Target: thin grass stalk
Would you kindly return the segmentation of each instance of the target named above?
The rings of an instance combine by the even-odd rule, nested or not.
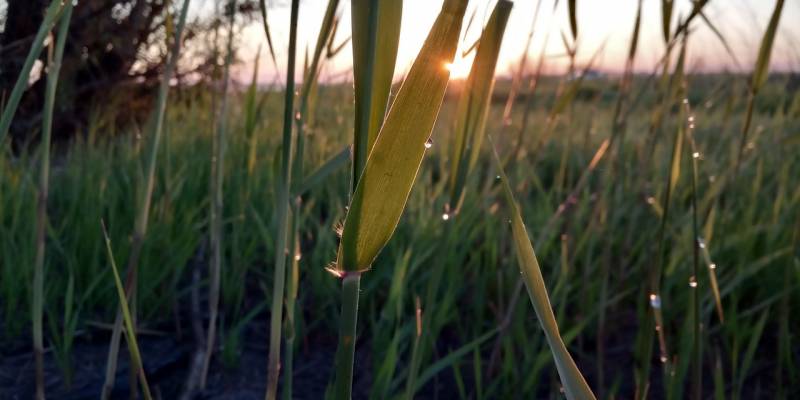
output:
[[[131,299],[137,288],[138,263],[144,239],[147,231],[150,209],[155,183],[155,173],[158,151],[162,133],[168,94],[171,80],[176,68],[179,57],[182,40],[182,35],[186,21],[190,0],[185,0],[181,8],[179,20],[175,33],[174,41],[166,67],[161,78],[156,105],[156,112],[153,122],[151,144],[147,160],[146,178],[145,189],[140,200],[132,239],[125,284],[126,295]],[[114,385],[119,347],[123,324],[122,310],[118,309],[112,333],[106,367],[106,375],[100,399],[106,400],[110,398]],[[131,301],[132,307],[135,310],[135,302]],[[135,322],[135,311],[132,318]]]
[[[700,336],[701,332],[700,320],[701,304],[699,298],[699,255],[701,243],[697,204],[698,160],[700,156],[695,144],[693,135],[695,127],[695,118],[688,101],[684,101],[681,115],[687,119],[680,122],[685,124],[685,138],[689,145],[687,149],[692,168],[691,191],[692,221],[692,274],[689,280],[690,300],[690,314],[692,318],[692,353],[691,358],[692,380],[692,399],[699,400],[702,396],[702,352]],[[687,92],[685,79],[683,86],[683,93]]]
[[[47,76],[42,133],[40,148],[40,158],[39,185],[37,198],[36,249],[33,284],[32,321],[33,344],[35,363],[35,381],[36,387],[35,398],[41,400],[45,399],[44,376],[44,351],[42,326],[43,318],[44,290],[44,272],[46,237],[48,221],[47,209],[49,186],[50,160],[50,151],[52,131],[52,125],[58,81],[65,44],[73,8],[72,2],[68,2],[60,19],[56,42],[53,49],[53,42],[49,47]]]
[[[268,371],[267,388],[265,396],[266,400],[275,400],[277,396],[277,391],[280,369],[281,335],[283,306],[285,282],[285,267],[287,251],[289,193],[290,189],[292,171],[293,129],[294,107],[296,49],[299,0],[292,0],[291,8],[290,31],[284,103],[283,130],[281,157],[281,174],[278,182],[277,209],[276,213],[277,223],[275,254],[275,265],[272,295],[272,301],[270,325],[270,340],[268,358]]]
[[[348,400],[352,391],[352,377],[355,324],[358,287],[361,273],[368,270],[397,227],[423,159],[432,130],[442,103],[449,78],[446,64],[452,61],[455,54],[463,16],[466,9],[466,0],[446,0],[425,42],[395,98],[378,134],[352,196],[345,221],[336,261],[328,270],[334,275],[343,279],[343,306],[336,366],[335,398]],[[356,147],[364,140],[356,137]],[[360,101],[357,93],[356,102]]]
[[[152,400],[152,396],[149,387],[144,369],[140,350],[136,339],[135,326],[123,286],[114,257],[110,239],[104,223],[101,219],[101,225],[103,233],[108,257],[112,268],[115,285],[120,303],[125,323],[125,329],[126,339],[131,357],[131,370],[135,372],[139,377],[139,381],[142,388],[143,394],[146,400]]]
[[[365,2],[352,8],[353,49],[356,103],[351,195],[355,191],[360,177],[363,172],[371,148],[370,137],[371,102],[370,98],[372,90],[376,55],[379,5],[378,1],[372,1],[368,6]],[[342,277],[342,307],[340,316],[339,339],[335,361],[334,397],[339,400],[351,400],[355,350],[355,346],[361,273],[357,272]],[[362,65],[364,69],[361,73],[355,70]]]
[[[742,129],[741,138],[734,167],[734,176],[738,176],[751,125],[755,99],[760,89],[767,81],[769,70],[769,66],[773,45],[785,0],[777,0],[776,4],[771,17],[767,28],[761,42],[758,55],[749,87],[747,109],[745,115],[745,121]]]
[[[293,391],[293,370],[294,350],[296,335],[296,313],[295,309],[297,297],[299,281],[299,262],[301,258],[299,231],[300,220],[299,216],[301,203],[300,197],[295,197],[295,207],[293,208],[291,221],[293,225],[290,232],[290,241],[293,251],[288,255],[290,268],[287,280],[285,305],[286,309],[285,333],[285,359],[284,384],[282,390],[284,400],[291,400]]]
[[[340,0],[330,0],[328,4],[318,36],[313,56],[309,66],[307,51],[305,60],[303,85],[300,95],[298,110],[294,119],[295,125],[296,147],[294,151],[292,175],[299,179],[304,176],[303,166],[304,162],[305,133],[306,123],[309,119],[309,103],[321,68],[320,63],[323,51],[326,44],[332,36],[335,23],[335,14]],[[302,201],[302,193],[294,193],[293,206],[290,212],[289,243],[293,250],[288,253],[290,269],[286,284],[284,302],[286,310],[285,328],[286,332],[284,356],[285,360],[284,383],[282,392],[284,399],[291,399],[293,390],[293,361],[296,324],[295,307],[298,289],[300,252],[299,243],[299,235]]]
[[[10,95],[3,108],[2,117],[0,117],[0,148],[3,147],[4,140],[9,130],[14,115],[25,90],[27,89],[30,73],[35,62],[38,58],[44,46],[45,39],[55,25],[64,6],[64,2],[60,0],[53,0],[47,8],[42,22],[34,38],[19,75]]]
[[[210,268],[209,301],[208,299],[209,317],[203,365],[200,377],[200,389],[205,388],[212,355],[214,351],[219,310],[220,285],[223,251],[223,231],[222,226],[224,217],[223,209],[224,160],[226,149],[226,138],[229,80],[230,82],[230,68],[233,57],[233,51],[234,26],[236,11],[236,0],[232,0],[227,7],[230,14],[227,48],[223,78],[223,83],[216,135],[212,149],[211,161],[213,185],[211,189],[210,225],[211,233],[210,237],[212,257]]]
[[[351,9],[353,48],[355,100],[355,124],[353,148],[352,192],[354,196],[372,148],[377,139],[384,120],[398,46],[402,2],[363,1],[355,3]],[[349,399],[352,395],[352,384],[361,271],[354,271],[346,275],[342,275],[342,306],[338,344],[335,363],[335,374],[334,391],[336,399]],[[377,45],[381,41],[381,48]]]
[[[671,198],[680,176],[680,168],[683,138],[683,125],[679,125],[673,144],[670,164],[665,185],[665,190],[662,200],[662,213],[658,236],[658,249],[655,266],[651,271],[650,283],[651,291],[649,298],[654,320],[654,328],[657,334],[661,361],[665,366],[669,360],[665,329],[663,318],[661,296],[661,283],[664,265],[668,262],[668,249],[666,245],[666,232],[670,211]],[[672,80],[682,79],[686,50],[686,37],[683,42]],[[645,371],[649,371],[649,360],[643,360],[646,364]]]
[[[514,103],[527,69],[528,59],[532,44],[532,40],[535,32],[535,28],[542,0],[537,0],[532,21],[529,30],[523,52],[521,56],[515,73],[512,79],[512,83],[503,112],[503,126],[504,128],[511,125],[511,114]]]

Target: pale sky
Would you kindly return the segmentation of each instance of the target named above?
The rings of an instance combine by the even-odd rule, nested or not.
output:
[[[713,0],[706,8],[706,14],[727,39],[739,62],[739,68],[712,32],[698,17],[694,23],[695,32],[691,35],[689,45],[689,66],[704,71],[726,69],[747,71],[751,69],[758,51],[758,47],[776,0]],[[618,71],[623,68],[635,16],[637,0],[577,0],[579,62],[586,61],[605,43],[605,48],[597,63],[599,70]],[[554,0],[543,0],[535,30],[530,59],[533,64],[542,50],[548,33],[546,70],[555,73],[563,72],[566,61],[560,31],[570,36],[565,0],[560,1],[554,10]],[[395,75],[401,77],[414,59],[441,7],[443,0],[404,0],[400,44]],[[772,56],[772,68],[783,70],[800,70],[800,1],[790,0],[785,4]],[[508,23],[497,69],[499,75],[508,75],[511,67],[516,66],[524,48],[537,0],[516,0]],[[660,0],[644,0],[641,32],[635,68],[639,71],[650,71],[663,54]],[[313,48],[328,0],[302,0],[299,14],[298,79],[305,47]],[[285,74],[288,40],[289,0],[271,0],[269,4],[269,20],[280,69],[280,77]],[[496,0],[470,0],[466,20],[477,7],[476,19],[467,35],[466,43],[460,43],[460,49],[470,45],[480,33],[482,22],[487,19]],[[351,79],[348,72],[352,63],[352,51],[349,45],[323,70],[323,79],[338,80]],[[253,58],[259,45],[267,49],[261,24],[254,24],[245,29],[239,57],[248,60]],[[350,36],[350,1],[342,0],[338,11],[342,18],[336,41],[340,42]],[[266,51],[262,51],[260,82],[267,83],[274,79],[275,73]],[[459,79],[467,74],[471,60],[456,60],[452,76]],[[691,7],[691,0],[676,0],[677,6],[673,19],[673,28],[679,14],[687,15]],[[237,76],[247,80],[252,72],[252,61],[238,66]]]

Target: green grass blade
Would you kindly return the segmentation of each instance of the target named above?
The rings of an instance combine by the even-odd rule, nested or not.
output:
[[[268,21],[267,14],[267,7],[265,1],[267,0],[259,0],[259,3],[262,20],[262,23],[270,54],[272,61],[276,71],[279,71],[277,60],[275,55],[273,43]]]
[[[293,191],[295,195],[300,195],[304,194],[321,183],[332,174],[347,164],[352,158],[352,148],[348,146],[329,159],[322,165],[307,176],[303,180]]]
[[[275,237],[274,272],[270,318],[270,337],[268,359],[268,367],[267,388],[265,396],[266,400],[276,400],[280,370],[281,338],[285,277],[289,211],[289,192],[291,187],[294,107],[296,47],[299,6],[299,0],[292,0],[291,6],[289,47],[287,60],[286,85],[284,101],[283,128],[280,175],[278,182],[276,211],[277,227]]]
[[[493,148],[493,153],[496,165],[501,177],[505,200],[510,210],[512,231],[515,250],[524,282],[528,291],[529,296],[554,358],[559,375],[568,399],[594,399],[595,397],[568,351],[561,337],[540,268],[507,177],[504,171],[499,157]]]
[[[465,182],[478,159],[486,128],[486,122],[495,81],[494,76],[499,54],[507,23],[513,4],[506,0],[500,0],[496,5],[481,35],[473,64],[458,104],[456,119],[455,143],[451,158],[450,189],[450,208],[453,213],[457,213],[462,201]]]
[[[128,345],[131,358],[132,366],[136,371],[139,376],[141,386],[145,399],[151,400],[152,398],[144,369],[140,351],[137,341],[132,316],[127,299],[127,296],[124,289],[114,257],[110,239],[105,225],[101,220],[101,224],[105,242],[108,258],[112,268],[116,290],[122,311],[125,327],[126,341]]]
[[[33,40],[32,44],[16,82],[2,112],[2,116],[0,119],[0,146],[1,148],[7,134],[17,108],[24,92],[27,87],[30,73],[35,61],[38,59],[44,45],[45,38],[52,29],[57,20],[64,4],[61,0],[53,0],[47,9],[42,23],[39,28]]]
[[[52,124],[58,81],[65,44],[73,8],[72,2],[68,2],[61,17],[54,51],[49,54],[49,65],[47,71],[47,80],[40,150],[39,191],[37,196],[36,253],[34,268],[32,310],[32,328],[34,348],[36,391],[36,399],[45,399],[44,384],[44,350],[42,326],[44,299],[44,275],[45,253],[48,218],[47,208],[50,176],[50,155]]]
[[[763,86],[767,79],[769,68],[770,59],[775,38],[784,3],[784,0],[778,0],[772,14],[767,28],[761,41],[757,59],[754,69],[751,83],[752,89],[756,92]]]
[[[399,42],[400,25],[402,13],[402,1],[354,0],[352,7],[352,23],[354,84],[356,100],[355,119],[354,164],[353,187],[355,187],[369,156],[385,117]]]

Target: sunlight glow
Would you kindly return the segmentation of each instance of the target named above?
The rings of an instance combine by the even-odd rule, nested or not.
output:
[[[444,67],[450,72],[450,79],[466,79],[468,76],[471,68],[472,62],[472,58],[462,58],[457,56],[452,63],[445,63]]]

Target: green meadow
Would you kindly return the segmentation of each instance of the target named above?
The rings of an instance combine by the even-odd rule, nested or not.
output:
[[[47,102],[32,139],[12,144],[5,134],[0,165],[0,398],[192,398],[201,399],[300,398],[504,399],[508,398],[699,399],[797,398],[800,394],[800,318],[800,79],[797,74],[768,71],[771,40],[768,26],[753,73],[703,73],[691,70],[684,57],[702,17],[674,15],[665,37],[669,50],[655,70],[594,75],[591,63],[574,61],[574,33],[564,32],[567,51],[573,58],[569,73],[553,75],[536,68],[538,54],[511,76],[496,76],[495,66],[503,35],[510,2],[500,0],[490,17],[472,22],[464,0],[448,0],[416,62],[401,79],[395,79],[391,44],[400,26],[391,2],[353,1],[354,84],[319,81],[319,69],[330,57],[335,12],[326,13],[316,48],[289,50],[289,63],[302,79],[284,76],[273,86],[230,79],[231,56],[222,58],[216,84],[170,85],[168,63],[147,122],[119,127],[115,110],[98,106],[81,133],[50,143]],[[483,32],[469,78],[448,81],[442,60],[451,59],[468,21]],[[51,42],[41,50],[57,61],[60,30],[72,7],[53,2]],[[13,99],[5,95],[3,120],[13,125]],[[58,69],[44,77],[57,92]],[[291,43],[272,42],[284,52]],[[639,20],[630,22],[634,38]]]

